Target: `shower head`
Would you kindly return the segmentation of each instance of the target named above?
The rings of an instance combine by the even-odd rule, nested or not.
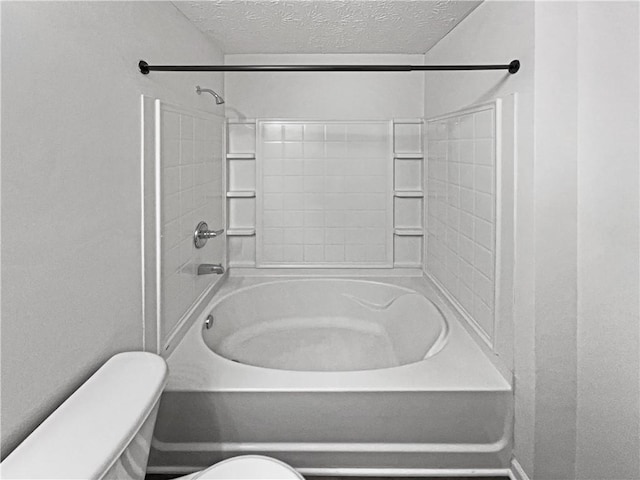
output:
[[[204,89],[199,86],[196,86],[196,92],[199,96],[202,92],[206,92],[212,94],[214,97],[217,105],[219,105],[225,103],[224,99],[217,93],[214,91],[210,89]]]

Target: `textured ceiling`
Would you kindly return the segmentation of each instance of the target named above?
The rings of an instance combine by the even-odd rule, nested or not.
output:
[[[480,4],[481,0],[470,1],[448,0],[280,0],[211,0],[207,1],[174,1],[175,6],[200,29],[214,39],[227,54],[255,53],[425,53],[467,15]]]

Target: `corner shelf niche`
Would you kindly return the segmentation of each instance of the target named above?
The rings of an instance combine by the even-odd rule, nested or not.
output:
[[[238,266],[251,267],[255,266],[256,205],[256,120],[228,120],[226,126],[226,143],[227,147],[226,162],[227,232],[229,266]]]

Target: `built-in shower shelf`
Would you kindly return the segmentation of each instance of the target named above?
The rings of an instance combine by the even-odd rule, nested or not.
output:
[[[253,198],[256,196],[256,192],[252,190],[250,191],[228,191],[226,194],[227,198]]]
[[[397,227],[396,227],[394,230],[394,234],[398,236],[423,236],[424,234],[423,230],[420,228]]]
[[[235,228],[233,229],[228,229],[226,233],[228,237],[229,236],[253,236],[257,233],[255,228]]]
[[[394,195],[395,197],[404,198],[423,198],[425,194],[421,191],[407,190],[396,190],[394,191]]]
[[[229,160],[254,160],[255,158],[255,153],[227,153],[226,158]]]
[[[424,158],[424,154],[420,152],[415,152],[417,153],[394,153],[394,157],[395,159],[416,160],[421,160]]]

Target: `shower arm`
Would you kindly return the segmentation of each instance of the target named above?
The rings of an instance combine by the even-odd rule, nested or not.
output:
[[[213,90],[212,89],[202,88],[198,85],[197,87],[196,85],[196,92],[199,96],[203,92],[211,94],[215,99],[216,103],[216,104],[220,105],[220,104],[224,103],[224,99],[217,93]]]

